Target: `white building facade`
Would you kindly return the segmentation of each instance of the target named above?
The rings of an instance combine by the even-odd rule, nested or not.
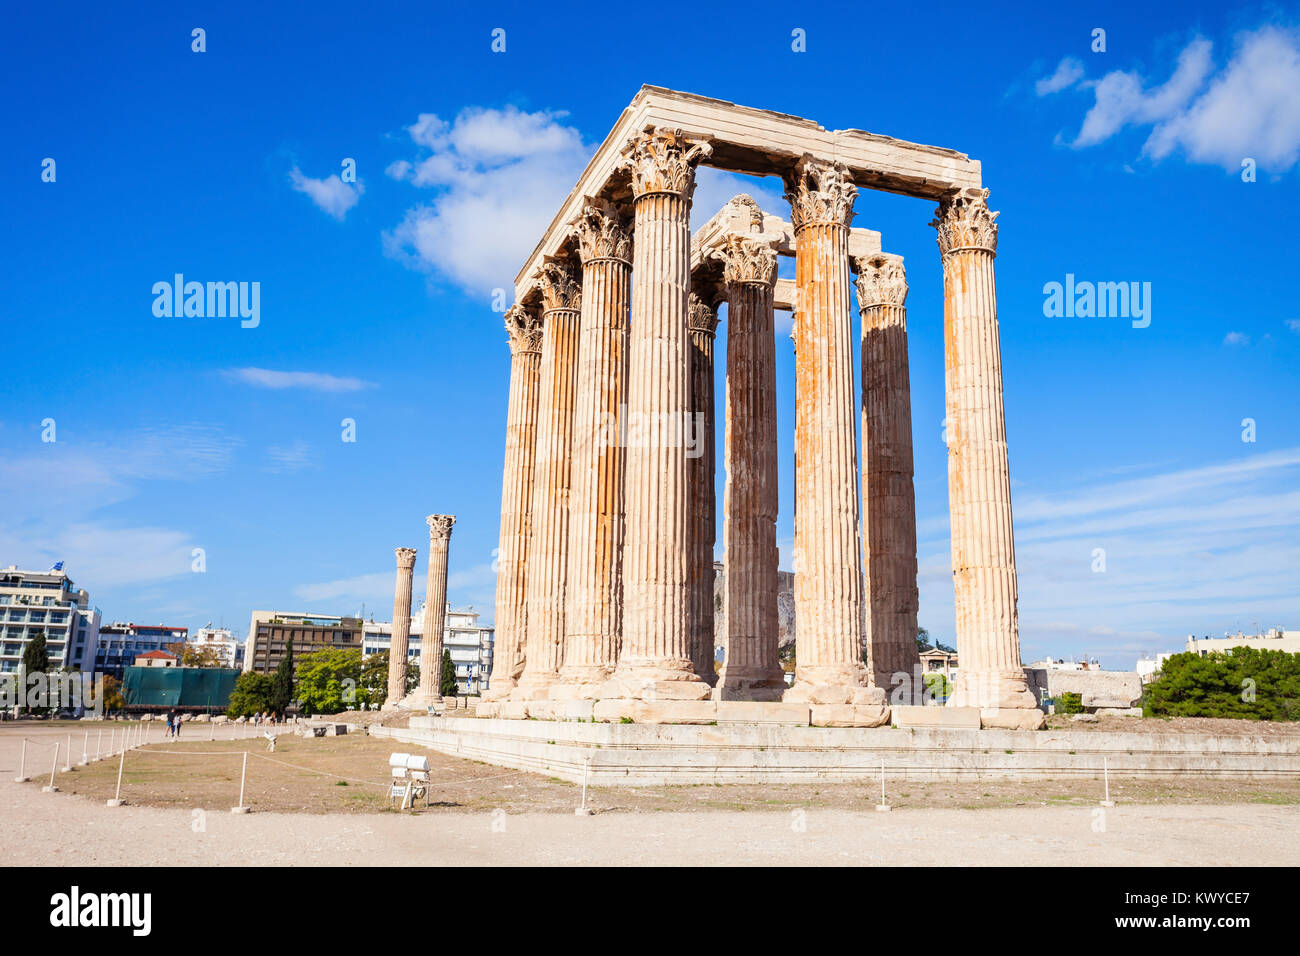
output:
[[[488,689],[493,658],[494,628],[477,623],[481,614],[471,608],[456,610],[447,605],[442,646],[449,652],[456,671],[458,693],[462,695],[477,695]],[[392,622],[364,622],[363,656],[389,650],[391,644]],[[408,648],[408,662],[419,664],[424,610],[422,605],[412,616]]]
[[[1300,630],[1275,627],[1259,635],[1246,635],[1240,632],[1235,635],[1226,635],[1222,638],[1198,637],[1189,634],[1186,645],[1186,651],[1204,656],[1212,652],[1223,652],[1239,647],[1248,647],[1260,650],[1276,650],[1292,653],[1300,653]]]
[[[101,622],[100,610],[90,605],[88,593],[83,589],[77,589],[59,565],[48,571],[30,571],[11,566],[0,572],[0,673],[17,672],[25,647],[39,634],[44,634],[51,669],[92,670]]]
[[[238,641],[230,629],[212,627],[210,624],[197,630],[188,643],[197,650],[209,649],[216,653],[222,667],[231,668],[242,668],[244,655],[243,643]]]

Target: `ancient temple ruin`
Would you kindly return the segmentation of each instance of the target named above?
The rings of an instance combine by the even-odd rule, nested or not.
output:
[[[813,725],[874,726],[887,721],[900,674],[914,675],[917,624],[916,537],[903,261],[882,249],[880,234],[850,226],[859,189],[876,189],[932,200],[945,284],[946,397],[952,549],[960,671],[949,705],[979,709],[984,726],[1031,729],[1042,722],[1019,659],[1016,576],[994,277],[997,231],[978,163],[957,152],[853,130],[826,130],[810,120],[646,86],[623,113],[519,273],[506,323],[511,355],[492,688],[480,716],[562,718],[584,701],[596,719],[705,723],[730,701],[808,709]],[[777,490],[774,316],[776,308],[793,310],[796,377],[794,595],[798,658],[793,685],[787,688],[777,655]],[[784,180],[789,219],[739,195],[692,235],[688,224],[698,165]],[[721,506],[726,569],[723,662],[715,674],[713,567],[717,507]],[[728,303],[725,395],[714,395],[713,342],[719,304]],[[794,256],[795,280],[777,279],[777,257]],[[722,503],[714,501],[714,473],[720,463],[727,477]],[[860,335],[854,340],[850,284],[856,281]],[[725,415],[722,448],[713,447],[715,415]],[[854,381],[851,349],[861,348],[862,383]],[[861,497],[855,419],[862,416]]]

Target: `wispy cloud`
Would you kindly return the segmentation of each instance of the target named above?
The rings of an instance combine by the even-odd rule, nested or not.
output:
[[[342,221],[350,209],[356,205],[364,191],[364,184],[360,181],[353,183],[346,183],[336,174],[320,179],[314,179],[304,175],[296,165],[291,171],[289,178],[294,190],[306,194],[317,207],[335,219]]]
[[[267,448],[268,470],[274,473],[290,473],[300,471],[308,467],[314,463],[314,454],[309,444],[302,440],[296,440],[286,446],[274,445]]]
[[[1081,62],[1077,58],[1067,56],[1062,59],[1051,76],[1039,79],[1035,85],[1035,92],[1040,97],[1057,92],[1072,86],[1084,76],[1084,69]]]
[[[1300,31],[1267,25],[1238,35],[1230,61],[1216,73],[1210,40],[1198,37],[1182,50],[1168,80],[1154,87],[1136,70],[1115,70],[1094,81],[1083,81],[1080,86],[1091,89],[1095,98],[1072,145],[1079,149],[1105,142],[1128,125],[1152,127],[1142,152],[1149,159],[1160,160],[1180,150],[1191,161],[1237,170],[1248,156],[1262,167],[1279,173],[1290,169],[1300,158],[1300,85]],[[1054,76],[1038,82],[1041,96],[1075,84],[1063,82],[1071,73],[1064,60]]]
[[[285,389],[298,388],[328,392],[353,392],[375,387],[375,383],[349,376],[339,376],[318,372],[276,370],[254,367],[223,369],[223,375],[230,381],[271,389]]]
[[[1222,344],[1229,346],[1243,346],[1248,345],[1251,341],[1249,335],[1236,331],[1230,331],[1225,336]]]
[[[565,112],[525,112],[511,106],[504,109],[466,108],[449,122],[433,114],[422,114],[407,130],[418,155],[389,165],[387,175],[434,191],[429,200],[409,210],[402,222],[384,236],[389,255],[475,293],[511,286],[518,268],[537,242],[588,161],[595,147],[584,143],[578,130],[564,123]]]

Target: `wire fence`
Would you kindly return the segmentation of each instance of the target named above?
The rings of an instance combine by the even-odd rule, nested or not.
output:
[[[391,778],[383,781],[352,777],[271,757],[268,753],[243,749],[210,751],[161,749],[168,742],[186,739],[153,733],[149,722],[109,730],[107,739],[102,729],[47,739],[22,738],[17,782],[29,781],[28,770],[44,763],[37,754],[28,755],[28,745],[51,752],[49,783],[41,789],[46,792],[57,792],[55,773],[72,771],[74,762],[80,766],[116,757],[118,768],[114,797],[106,801],[108,806],[123,806],[122,785],[128,751],[137,751],[141,754],[198,758],[238,757],[241,761],[239,800],[231,809],[233,813],[247,813],[252,809],[245,801],[248,777],[248,758],[251,757],[298,771],[368,787],[376,787],[391,794],[393,786],[402,782]],[[207,740],[247,740],[278,737],[297,730],[295,724],[258,725],[231,723],[211,726]],[[518,776],[525,771],[511,771],[482,777],[429,780],[426,786],[439,789],[484,783],[506,777]],[[274,751],[274,739],[268,739],[268,749]],[[59,765],[60,755],[64,758],[63,766]]]

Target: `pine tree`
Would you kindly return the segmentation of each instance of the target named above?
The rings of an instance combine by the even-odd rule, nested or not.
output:
[[[286,653],[277,668],[273,681],[271,699],[271,709],[278,717],[283,717],[289,705],[294,698],[294,663],[292,638],[289,638],[286,647]]]
[[[23,650],[21,666],[24,673],[28,676],[49,671],[50,665],[44,629],[34,635]],[[30,713],[43,713],[46,708],[42,707],[28,707]],[[27,688],[18,687],[20,701],[25,699]]]
[[[454,665],[449,650],[444,649],[442,664],[440,687],[440,694],[444,697],[457,697],[458,689]]]

